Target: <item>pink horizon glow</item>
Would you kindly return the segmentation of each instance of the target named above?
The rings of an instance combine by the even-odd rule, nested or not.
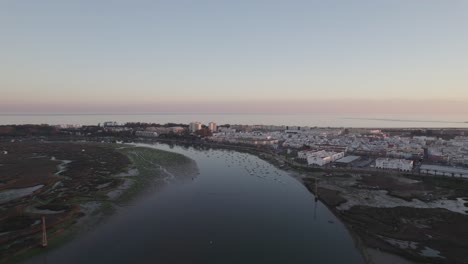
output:
[[[102,103],[91,102],[51,103],[22,103],[8,102],[0,104],[0,113],[4,114],[21,113],[55,113],[59,114],[74,113],[257,113],[261,114],[266,113],[312,113],[335,114],[407,114],[430,115],[468,115],[468,102],[461,101],[415,100],[353,100],[338,99],[334,100],[289,100],[281,101],[277,100],[263,101],[246,100],[242,101],[197,101],[199,102],[181,101],[147,102],[143,103],[130,102],[128,103],[112,103],[108,102]]]

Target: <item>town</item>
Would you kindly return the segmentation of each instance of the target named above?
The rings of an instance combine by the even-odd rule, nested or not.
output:
[[[46,131],[45,135],[69,136],[93,140],[124,142],[137,139],[152,140],[170,140],[174,141],[249,147],[273,152],[284,158],[286,162],[292,163],[298,166],[333,168],[356,168],[374,170],[394,170],[410,173],[468,178],[468,129],[406,129],[384,128],[325,128],[301,126],[247,125],[218,125],[214,122],[203,124],[199,122],[192,122],[188,124],[180,124],[128,123],[120,124],[114,121],[107,121],[94,126],[68,125],[44,126],[33,126],[28,130],[27,126],[0,126],[0,135],[4,136],[37,135],[44,135],[41,131]],[[7,154],[8,150],[4,149],[2,153]]]
[[[210,163],[199,163],[211,167],[210,162],[223,164],[221,173],[216,172],[212,178],[223,181],[244,179],[252,182],[249,188],[261,183],[262,188],[290,188],[289,179],[302,185],[293,192],[307,191],[315,196],[305,204],[312,206],[322,203],[348,228],[364,258],[370,263],[376,263],[389,252],[397,264],[402,258],[427,263],[466,263],[466,236],[460,235],[466,233],[466,219],[468,212],[467,184],[468,174],[468,129],[390,128],[334,128],[297,126],[247,125],[192,122],[187,124],[173,123],[162,124],[137,122],[127,123],[109,121],[94,125],[0,125],[0,156],[3,169],[0,203],[8,209],[1,221],[3,235],[0,242],[19,247],[4,247],[6,257],[14,257],[40,243],[45,248],[49,236],[53,241],[69,234],[63,230],[78,230],[82,225],[74,223],[99,221],[144,192],[147,185],[164,184],[172,179],[199,184],[197,162],[171,151],[189,154],[195,153]],[[336,220],[326,219],[327,226]],[[404,243],[413,243],[410,248]]]

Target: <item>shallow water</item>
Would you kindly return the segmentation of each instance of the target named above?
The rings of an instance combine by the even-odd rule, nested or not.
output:
[[[421,255],[428,257],[441,257],[440,254],[440,252],[434,249],[427,247],[426,247],[421,251]]]
[[[37,185],[35,186],[23,188],[8,189],[6,190],[0,191],[0,201],[1,203],[10,201],[21,197],[26,196],[31,194],[37,190],[43,187],[45,185]]]
[[[114,215],[104,224],[78,237],[69,243],[31,260],[26,263],[363,263],[362,258],[345,228],[323,204],[314,202],[314,198],[301,183],[287,174],[253,155],[224,150],[198,150],[191,148],[174,147],[158,144],[158,148],[172,151],[186,155],[197,162],[200,174],[187,182],[174,182],[159,190],[140,198]]]

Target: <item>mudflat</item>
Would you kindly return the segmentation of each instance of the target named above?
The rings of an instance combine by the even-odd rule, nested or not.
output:
[[[110,176],[123,171],[131,164],[128,157],[117,151],[111,144],[76,143],[64,142],[15,141],[13,142],[0,142],[0,148],[3,153],[0,157],[0,240],[1,262],[5,261],[14,255],[32,248],[37,248],[41,240],[41,216],[46,216],[46,220],[49,236],[53,238],[55,234],[61,233],[84,215],[79,205],[88,200],[107,200],[105,193],[120,185],[124,180]]]
[[[50,249],[73,237],[76,233],[94,228],[105,217],[152,187],[158,187],[170,181],[191,179],[198,174],[198,168],[194,161],[182,155],[166,151],[129,145],[86,142],[51,142],[32,140],[0,142],[0,210],[0,263],[22,260],[41,252],[40,248],[42,233],[41,217],[45,216]]]
[[[371,264],[386,259],[390,260],[397,256],[404,257],[407,261],[419,263],[468,263],[468,237],[468,216],[467,199],[468,181],[462,179],[447,177],[435,177],[407,175],[397,173],[375,172],[364,173],[326,172],[304,175],[303,182],[311,192],[317,192],[320,198],[347,226],[358,242],[359,246]]]

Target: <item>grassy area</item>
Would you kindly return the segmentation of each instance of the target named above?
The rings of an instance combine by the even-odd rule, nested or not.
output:
[[[298,172],[303,173],[310,173],[321,172],[326,171],[322,168],[316,167],[300,167],[293,165],[291,165],[289,166]]]
[[[128,157],[131,161],[130,165],[116,169],[108,177],[122,182],[126,179],[130,179],[132,183],[128,189],[124,190],[116,201],[111,201],[106,194],[111,190],[105,189],[88,193],[84,192],[83,193],[77,192],[77,196],[71,197],[64,202],[68,205],[78,205],[90,202],[99,202],[98,209],[91,211],[89,217],[93,218],[91,225],[95,225],[100,222],[107,216],[112,215],[116,210],[116,204],[120,204],[128,202],[132,200],[145,189],[156,184],[166,177],[160,167],[162,167],[177,176],[177,168],[183,168],[185,164],[190,164],[192,160],[180,154],[150,148],[126,146],[114,144],[115,145],[107,145],[111,151],[116,151]],[[31,247],[22,251],[20,250],[16,256],[8,259],[7,263],[15,263],[26,260],[45,251],[50,251],[55,249],[66,242],[72,240],[89,223],[82,225],[75,225],[77,217],[72,217],[48,229],[48,247],[44,249],[40,247]],[[129,169],[138,169],[138,175],[121,177],[113,176],[121,172],[125,172]],[[39,205],[47,205],[55,199],[37,199]],[[35,243],[41,240],[41,234],[38,233],[28,238]],[[4,250],[7,245],[0,245],[0,251]]]
[[[427,176],[423,175],[419,176],[411,175],[404,175],[407,177],[412,179],[419,180],[425,183],[438,189],[442,188],[445,189],[452,190],[453,194],[449,198],[463,197],[467,196],[468,192],[468,180],[461,178],[457,177],[443,176]]]
[[[79,230],[71,228],[74,223],[74,219],[68,219],[62,223],[53,227],[48,230],[48,244],[47,248],[40,247],[38,242],[36,247],[30,248],[23,252],[13,257],[6,262],[8,263],[19,263],[27,260],[42,253],[53,250],[59,246],[73,239]],[[31,238],[34,242],[41,241],[42,237],[42,233],[38,233]],[[53,233],[61,229],[66,231],[59,233]]]
[[[100,212],[101,212],[105,215],[112,215],[116,210],[114,206],[111,202],[105,201],[106,202],[101,202]]]
[[[151,148],[139,147],[130,147],[118,149],[118,151],[128,156],[131,160],[136,166],[141,166],[145,168],[151,167],[151,164],[155,161],[157,161],[157,164],[165,167],[178,166],[182,163],[191,161],[190,159],[181,154],[160,150]]]
[[[154,183],[159,179],[163,179],[164,175],[160,168],[160,166],[170,171],[171,169],[183,166],[190,163],[190,159],[180,154],[156,149],[141,147],[128,147],[116,149],[120,152],[128,156],[132,162],[132,166],[138,169],[139,175],[135,177],[127,177],[133,181],[133,183],[120,197],[118,202],[125,202],[130,200],[147,187]]]

